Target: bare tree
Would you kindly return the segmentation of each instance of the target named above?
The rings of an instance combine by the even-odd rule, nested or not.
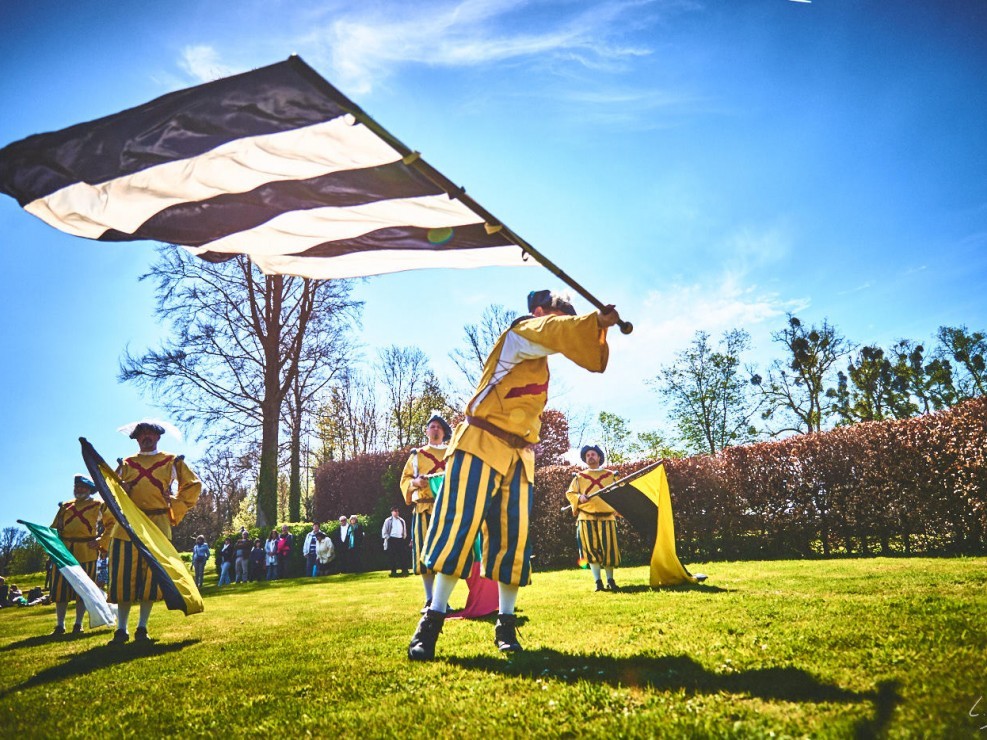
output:
[[[282,407],[298,373],[307,336],[313,322],[349,321],[359,305],[350,300],[350,284],[344,281],[321,281],[278,275],[263,275],[243,255],[215,264],[203,261],[178,248],[161,247],[158,261],[142,279],[153,278],[157,284],[157,315],[171,325],[171,337],[158,349],[137,357],[127,351],[121,362],[120,378],[151,390],[159,401],[182,422],[218,437],[230,429],[260,434],[260,460],[257,490],[257,525],[264,527],[275,524],[277,516],[278,451]]]
[[[0,534],[0,574],[7,575],[10,564],[17,550],[24,546],[28,533],[24,530],[17,527],[5,527]]]
[[[982,332],[970,332],[966,326],[954,327],[939,327],[937,335],[939,342],[936,355],[943,360],[955,362],[954,379],[958,402],[987,394],[987,336]]]
[[[676,355],[673,364],[660,368],[659,375],[650,383],[657,392],[671,403],[673,416],[683,442],[692,452],[713,454],[727,447],[749,441],[757,434],[750,421],[759,408],[748,380],[751,371],[742,372],[742,353],[749,348],[749,336],[742,329],[724,332],[719,347],[714,347],[707,332],[697,331],[691,344]]]
[[[772,335],[774,340],[784,345],[788,353],[788,358],[774,361],[766,379],[758,375],[752,375],[751,381],[760,387],[766,408],[761,417],[770,425],[769,433],[775,435],[787,432],[808,433],[822,430],[824,418],[832,411],[824,405],[828,390],[832,387],[835,364],[853,350],[853,345],[824,319],[820,327],[805,327],[797,317],[789,314],[787,328]]]
[[[501,334],[508,329],[517,317],[517,313],[498,304],[491,304],[485,308],[478,324],[465,324],[464,329],[465,336],[461,344],[450,352],[450,357],[463,375],[466,399],[470,396],[477,385],[487,358]]]
[[[371,383],[356,369],[350,368],[343,372],[328,388],[316,419],[316,433],[320,443],[316,458],[319,464],[335,460],[345,460],[358,455],[381,450],[383,441],[382,425],[377,396]]]
[[[284,418],[289,438],[288,471],[288,520],[294,522],[301,521],[301,494],[302,440],[308,426],[307,419],[317,413],[319,395],[331,381],[349,368],[352,347],[348,334],[349,326],[327,314],[315,314],[298,360],[298,371],[295,376],[284,407]]]
[[[421,430],[433,409],[442,410],[448,406],[439,382],[429,366],[427,357],[420,348],[393,345],[379,351],[378,377],[382,384],[388,401],[387,412],[389,430],[393,446],[400,448],[408,446],[418,439]]]
[[[251,475],[256,463],[258,449],[239,452],[226,448],[213,447],[194,466],[203,483],[202,493],[197,504],[173,530],[173,541],[181,548],[188,549],[198,534],[204,535],[208,542],[212,542],[225,533],[231,531],[232,521],[247,496],[253,480]]]

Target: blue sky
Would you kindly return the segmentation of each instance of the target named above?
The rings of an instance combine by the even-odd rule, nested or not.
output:
[[[0,86],[0,144],[106,115],[185,86],[300,55],[394,133],[606,303],[613,302],[637,328],[629,337],[613,333],[611,368],[599,378],[554,364],[554,401],[578,415],[605,409],[621,414],[640,432],[661,422],[659,400],[643,383],[699,330],[745,328],[755,340],[753,359],[776,356],[769,340],[791,310],[810,323],[827,318],[854,342],[887,344],[902,337],[928,341],[941,324],[987,329],[987,112],[987,4],[979,0],[848,2],[773,0],[754,2],[519,0],[347,2],[172,2],[167,8],[141,3],[65,3],[41,0],[4,9]],[[135,448],[115,428],[140,416],[165,414],[115,378],[123,348],[145,349],[159,338],[150,286],[137,280],[154,259],[148,243],[103,244],[61,235],[3,198],[0,202],[0,249],[5,265],[0,317],[7,359],[0,367],[4,414],[0,462],[9,475],[0,495],[0,527],[20,518],[48,523],[82,465],[76,438],[84,435],[110,460]],[[447,354],[490,302],[520,309],[528,289],[561,286],[546,270],[418,271],[369,279],[358,287],[367,355],[391,343],[421,345],[442,377],[456,372]],[[195,454],[195,444],[162,443],[163,448]]]

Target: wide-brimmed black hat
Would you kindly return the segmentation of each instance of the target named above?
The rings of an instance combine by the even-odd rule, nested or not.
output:
[[[605,461],[605,454],[601,448],[597,445],[584,445],[580,451],[580,458],[585,464],[586,460],[586,454],[592,450],[597,452],[599,456],[601,466]]]
[[[96,485],[88,478],[82,475],[75,475],[74,480],[74,486],[83,486],[87,488],[92,492],[96,490]]]
[[[445,442],[449,442],[452,435],[452,431],[450,426],[446,420],[441,415],[434,411],[433,414],[426,423],[426,427],[435,420],[440,424],[444,431],[443,440]]]

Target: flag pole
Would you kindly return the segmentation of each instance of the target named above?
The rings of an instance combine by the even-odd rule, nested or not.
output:
[[[503,224],[488,211],[467,194],[464,187],[458,186],[422,158],[420,153],[411,149],[379,124],[359,106],[331,85],[298,56],[293,54],[288,60],[314,84],[329,93],[331,97],[340,97],[356,120],[363,124],[401,154],[403,165],[413,168],[442,190],[451,198],[457,199],[482,218],[488,235],[500,232],[506,239],[521,248],[523,260],[530,254],[540,264],[573,289],[600,311],[606,311],[608,307],[524,239]],[[617,324],[624,335],[633,332],[633,323],[619,319]]]
[[[587,499],[595,498],[609,491],[639,478],[663,464],[664,460],[661,459],[644,467],[616,481],[612,484],[591,494],[586,495]],[[568,511],[572,509],[571,504],[561,508],[562,512]]]

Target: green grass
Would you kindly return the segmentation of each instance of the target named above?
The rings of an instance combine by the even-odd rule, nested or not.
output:
[[[618,570],[624,593],[595,593],[587,571],[539,573],[518,600],[523,654],[507,659],[494,651],[492,621],[447,621],[434,663],[410,663],[404,656],[422,598],[419,579],[390,579],[381,573],[205,589],[206,612],[189,618],[156,606],[150,622],[152,646],[107,647],[108,628],[74,638],[47,638],[54,622],[53,606],[0,610],[0,735],[30,737],[157,736],[258,736],[274,731],[322,737],[653,737],[658,736],[987,737],[987,635],[987,558],[748,562],[695,565],[711,575],[707,586],[650,591],[645,567]],[[465,601],[465,583],[453,595],[454,607]],[[979,718],[969,713],[980,696]]]

